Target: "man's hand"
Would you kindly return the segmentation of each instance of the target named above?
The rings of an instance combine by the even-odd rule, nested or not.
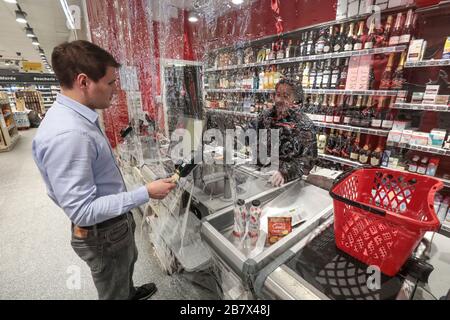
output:
[[[164,199],[169,193],[172,190],[176,187],[176,184],[172,182],[172,181],[171,177],[167,179],[163,179],[152,182],[146,185],[150,198],[157,199]]]
[[[271,182],[272,186],[277,187],[279,187],[284,184],[285,180],[282,174],[278,171],[276,171],[272,176],[269,181]]]

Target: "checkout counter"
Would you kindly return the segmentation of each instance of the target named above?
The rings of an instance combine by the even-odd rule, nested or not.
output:
[[[397,276],[391,278],[381,274],[372,289],[368,283],[373,280],[367,266],[339,251],[334,244],[333,223],[333,204],[326,188],[321,188],[308,177],[288,183],[279,188],[274,188],[268,183],[269,175],[243,162],[239,165],[231,168],[211,165],[197,167],[189,178],[180,180],[179,185],[167,198],[161,201],[152,200],[147,208],[143,208],[145,221],[149,224],[150,239],[162,264],[169,274],[180,271],[210,273],[215,278],[219,288],[221,298],[228,299],[424,299],[440,298],[432,296],[426,284],[432,272],[444,272],[442,269],[433,271],[433,266],[426,262],[412,257]],[[234,219],[234,204],[237,199],[245,199],[247,204],[259,199],[263,208],[261,235],[256,244],[238,240],[232,235]],[[292,213],[295,226],[291,233],[272,245],[266,245],[267,215],[283,215],[287,212]],[[130,170],[134,183],[137,185],[170,176],[170,169],[159,160]]]

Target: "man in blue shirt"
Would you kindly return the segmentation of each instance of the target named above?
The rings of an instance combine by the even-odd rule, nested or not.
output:
[[[72,222],[72,237],[71,244],[74,250],[89,266],[100,299],[146,299],[156,292],[156,284],[150,283],[138,288],[134,288],[132,278],[134,266],[137,259],[137,250],[134,238],[135,224],[130,210],[148,202],[150,198],[163,199],[176,186],[169,178],[153,182],[130,192],[127,191],[110,146],[99,126],[97,110],[107,109],[116,90],[116,70],[120,65],[107,51],[87,41],[75,41],[62,44],[55,48],[52,55],[52,65],[61,86],[61,93],[47,113],[33,141],[33,157],[46,184],[49,197],[63,210]]]

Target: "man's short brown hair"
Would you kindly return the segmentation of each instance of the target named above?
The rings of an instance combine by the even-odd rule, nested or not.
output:
[[[66,42],[54,48],[52,55],[52,66],[56,76],[62,86],[71,89],[77,76],[82,73],[86,74],[91,79],[96,82],[105,76],[107,71],[108,66],[117,68],[121,66],[110,53],[98,46],[90,42],[81,40],[70,42]]]

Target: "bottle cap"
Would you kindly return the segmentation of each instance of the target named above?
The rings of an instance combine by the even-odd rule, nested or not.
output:
[[[236,203],[237,203],[237,205],[241,206],[245,205],[245,201],[242,199],[238,199]]]
[[[257,207],[259,207],[261,204],[262,203],[258,200],[253,200],[252,202],[252,206]]]

